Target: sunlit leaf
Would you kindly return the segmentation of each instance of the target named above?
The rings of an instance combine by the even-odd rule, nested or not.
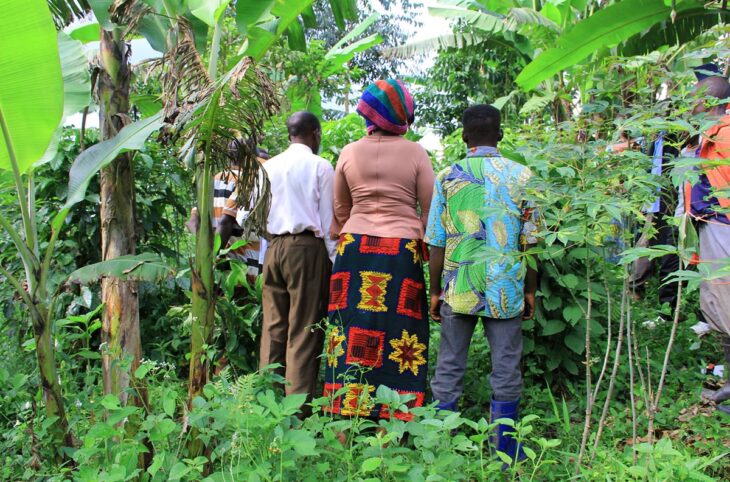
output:
[[[2,57],[0,64],[0,112],[11,140],[18,168],[22,172],[26,171],[44,154],[62,117],[64,99],[63,82],[56,31],[46,3],[40,0],[7,0],[3,5],[3,12],[0,16],[0,50]],[[0,133],[0,169],[12,169],[6,136]]]

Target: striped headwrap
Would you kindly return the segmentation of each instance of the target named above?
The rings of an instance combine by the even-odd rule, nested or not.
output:
[[[387,80],[378,80],[367,87],[363,93],[357,107],[357,112],[365,118],[368,133],[371,133],[374,129],[379,128],[385,131],[401,135],[407,133],[409,125],[413,123],[415,107],[413,99],[403,83],[398,80],[391,79]]]

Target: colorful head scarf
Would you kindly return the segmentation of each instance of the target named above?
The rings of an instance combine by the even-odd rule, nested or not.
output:
[[[365,118],[368,134],[377,128],[391,133],[401,135],[407,133],[409,124],[413,124],[415,108],[413,99],[402,82],[394,79],[379,80],[371,84],[365,89],[357,106],[357,112]]]

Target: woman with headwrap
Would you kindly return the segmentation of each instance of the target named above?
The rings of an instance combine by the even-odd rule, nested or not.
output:
[[[403,138],[414,118],[414,101],[405,86],[398,80],[378,80],[364,90],[356,111],[365,118],[368,135],[342,149],[336,168],[334,184],[334,220],[331,234],[340,238],[330,286],[329,329],[326,341],[325,395],[332,399],[327,411],[344,415],[374,418],[410,418],[410,414],[390,410],[387,406],[380,406],[373,401],[378,386],[383,385],[402,394],[412,395],[408,406],[422,406],[425,397],[429,333],[423,267],[425,248],[422,242],[434,184],[434,172],[426,151],[420,145]]]

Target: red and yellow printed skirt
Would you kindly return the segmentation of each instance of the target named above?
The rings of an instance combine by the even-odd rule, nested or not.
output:
[[[330,397],[330,403],[324,411],[343,415],[376,418],[388,418],[392,415],[386,405],[376,403],[374,399],[378,386],[384,385],[402,394],[411,394],[416,397],[406,404],[410,407],[422,406],[425,398],[429,336],[428,317],[423,267],[425,247],[421,240],[386,238],[354,234],[343,234],[340,238],[330,284],[329,325],[325,346],[326,355],[324,396]],[[394,417],[409,420],[412,415],[396,411]]]

